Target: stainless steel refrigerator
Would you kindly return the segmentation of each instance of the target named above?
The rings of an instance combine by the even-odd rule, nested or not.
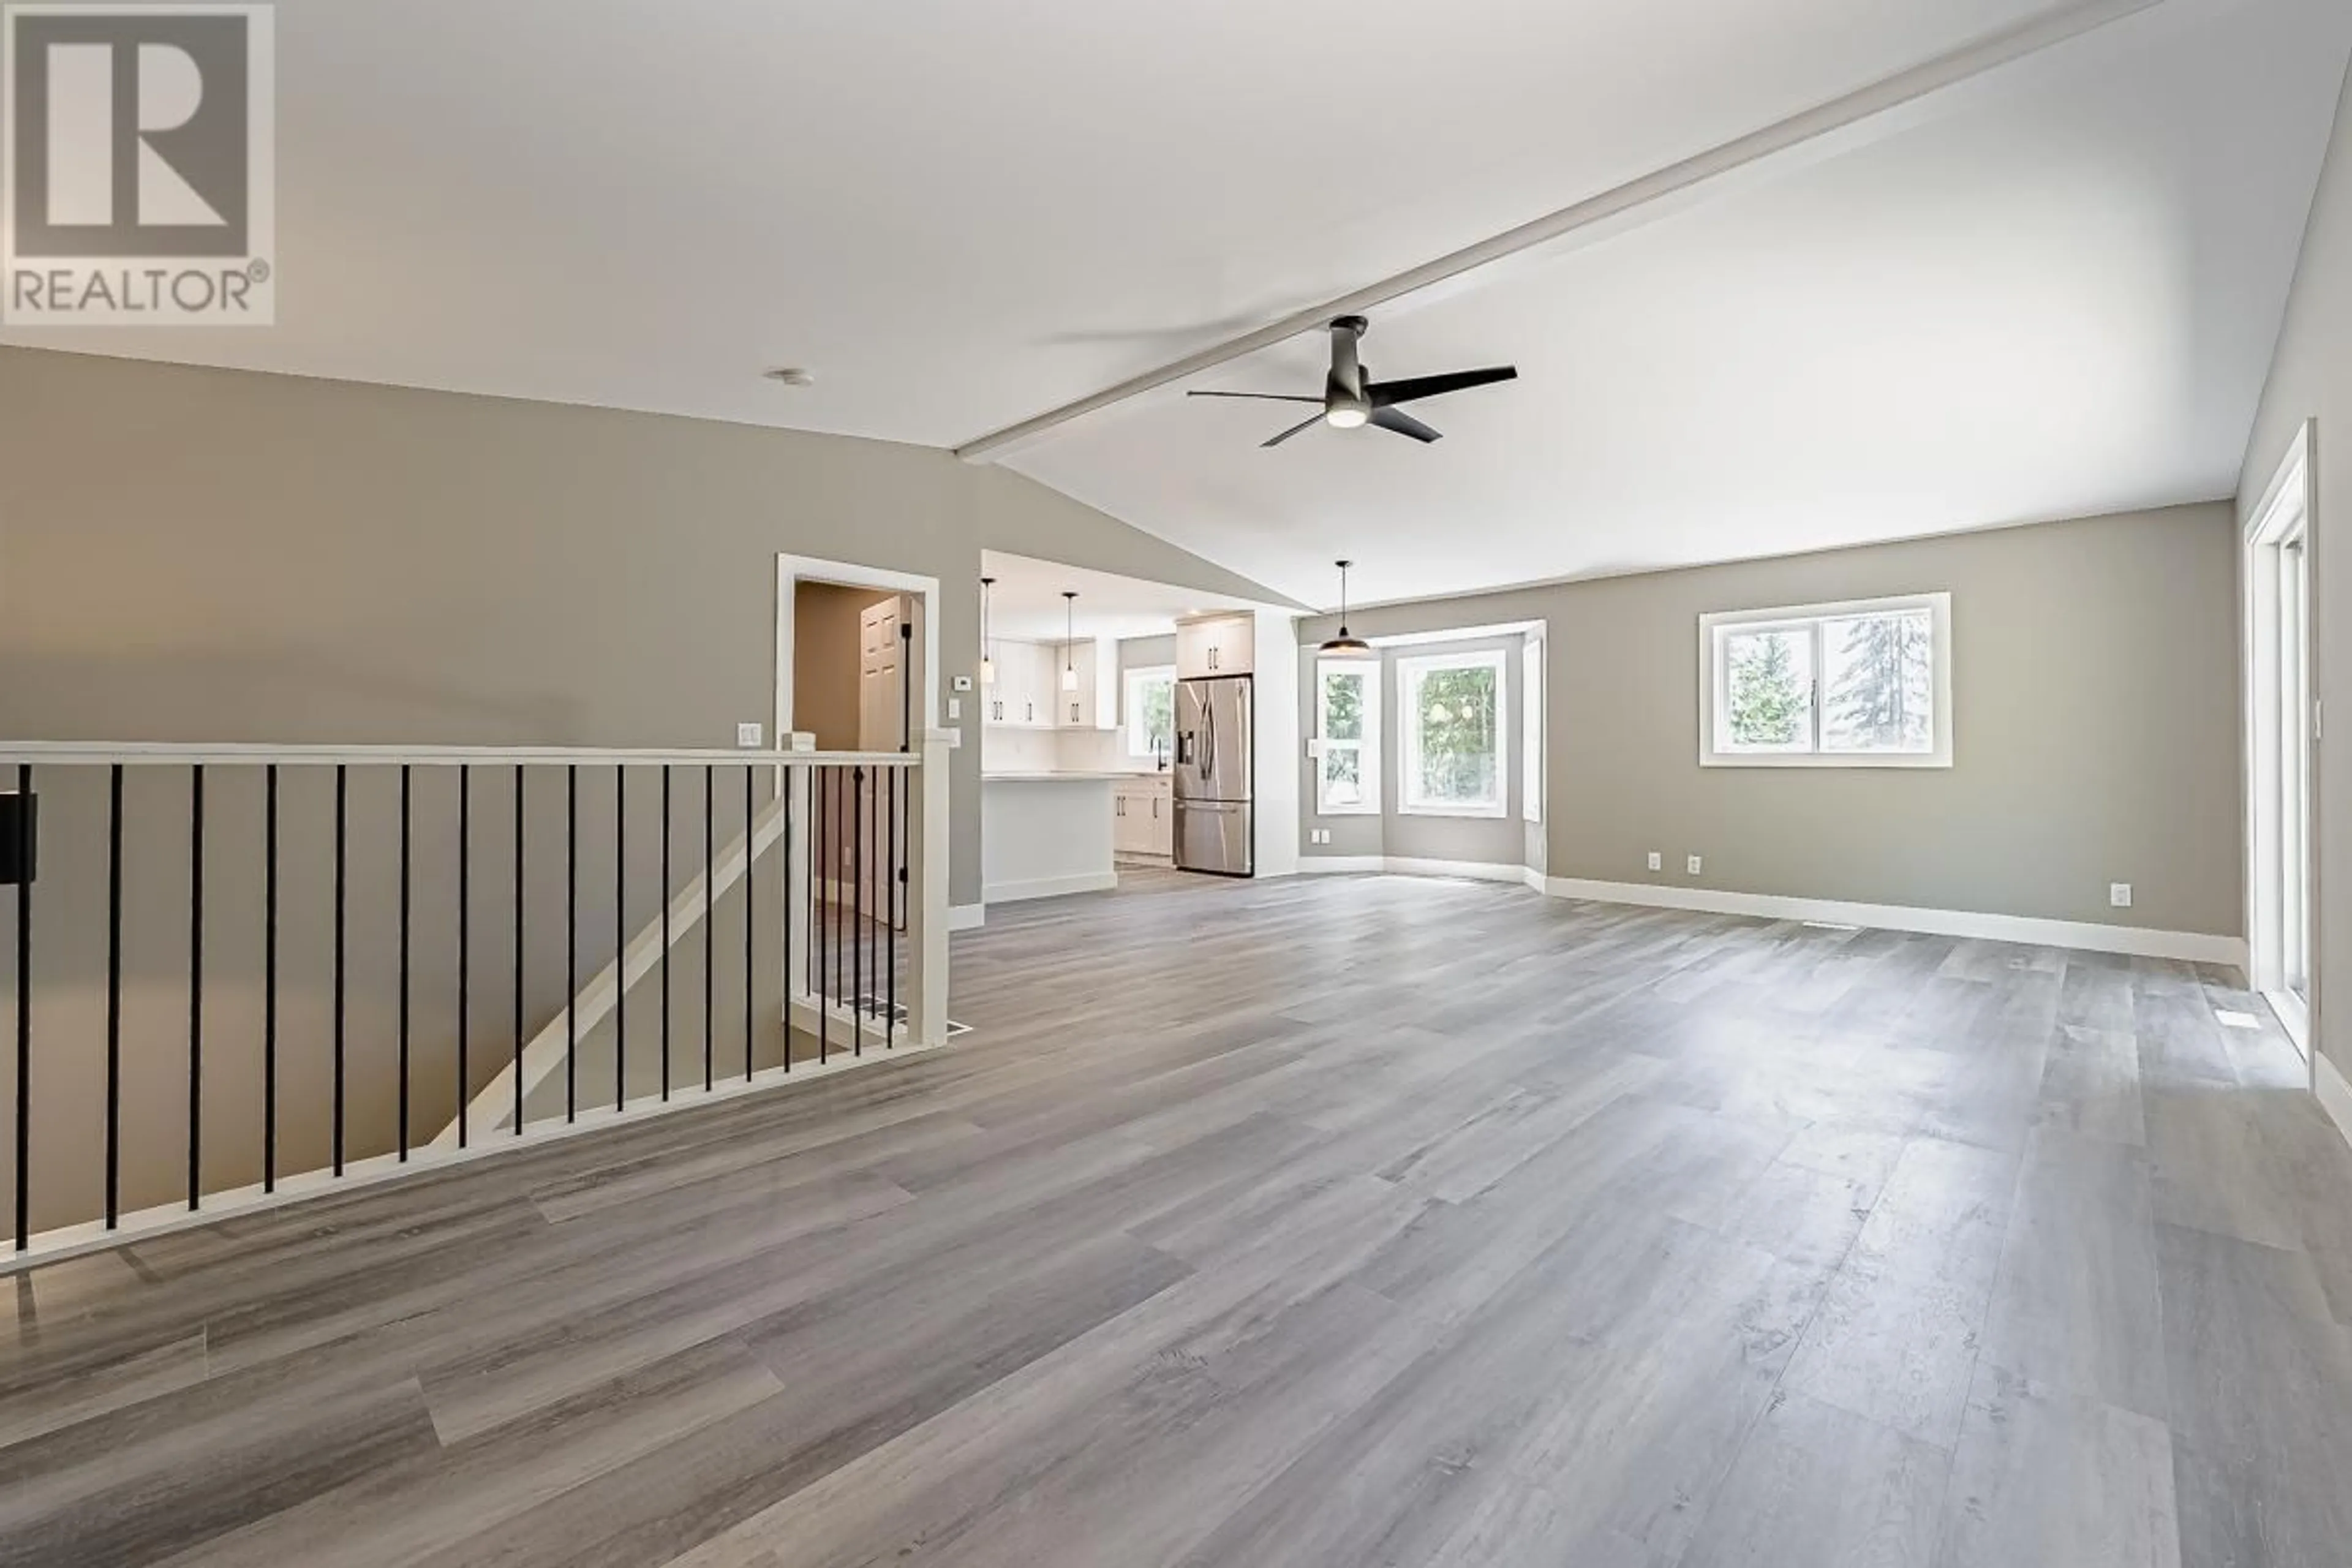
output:
[[[1181,869],[1238,877],[1254,877],[1254,683],[1247,676],[1180,681],[1176,689],[1176,759],[1172,778],[1175,866]]]

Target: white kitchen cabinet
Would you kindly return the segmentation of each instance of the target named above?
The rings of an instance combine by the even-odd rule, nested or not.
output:
[[[1021,728],[1047,728],[1054,727],[1059,666],[1056,648],[1045,645],[1000,640],[995,646],[996,681],[983,695],[983,722],[990,725]]]
[[[1114,794],[1114,852],[1127,856],[1173,858],[1173,810],[1170,782],[1166,774],[1154,774],[1118,784]]]
[[[1253,674],[1255,670],[1255,621],[1252,616],[1241,615],[1180,622],[1177,632],[1179,679],[1190,679]]]
[[[1085,639],[1053,650],[1055,700],[1054,717],[1056,727],[1067,730],[1109,731],[1118,729],[1119,677],[1117,642],[1108,639]],[[1078,689],[1073,692],[1061,688],[1062,671],[1074,667]]]

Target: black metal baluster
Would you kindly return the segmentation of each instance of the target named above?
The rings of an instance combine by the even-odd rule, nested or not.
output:
[[[838,877],[841,859],[836,848],[831,858],[835,875],[832,889],[832,904],[829,913],[828,925],[833,928],[833,969],[834,994],[836,999],[847,998],[852,1004],[854,1016],[854,997],[849,996],[844,981],[843,965],[847,945],[838,926],[841,901],[839,898]],[[841,797],[842,788],[846,780],[845,772],[837,767],[833,770],[834,814],[834,829],[837,832],[848,816]]]
[[[279,869],[279,772],[273,763],[265,770],[265,947],[263,1186],[265,1193],[275,1193],[276,1176],[278,1091],[278,1061],[277,1058]]]
[[[705,785],[705,907],[702,926],[704,931],[703,1009],[705,1089],[707,1093],[715,1089],[715,1003],[714,958],[716,940],[715,916],[715,764],[704,764]]]
[[[754,941],[756,893],[754,842],[754,798],[757,770],[747,763],[744,778],[744,855],[745,921],[744,940],[746,968],[744,982],[744,1004],[746,1028],[744,1079],[747,1083],[752,1078],[756,1036],[756,984],[757,968]]]
[[[526,1017],[525,984],[526,933],[526,766],[519,763],[514,768],[513,1029],[512,1096],[512,1135],[519,1138],[524,1134],[524,1061]]]
[[[671,978],[670,974],[673,809],[673,766],[666,763],[663,768],[662,797],[661,904],[661,1100],[667,1103],[671,1094]]]
[[[886,860],[888,910],[882,939],[887,945],[887,981],[882,1010],[885,1026],[885,1050],[895,1050],[898,1027],[898,945],[903,894],[899,860],[900,847],[899,818],[901,790],[906,770],[895,767],[887,773],[888,795],[888,845]]]
[[[866,770],[861,764],[852,774],[853,834],[852,838],[854,874],[851,937],[851,984],[854,1057],[861,1057],[867,1004],[865,982],[864,892],[867,870],[867,847],[865,840]]]
[[[347,1033],[346,1001],[347,934],[346,919],[348,825],[348,765],[337,764],[335,778],[335,845],[333,938],[333,1033],[331,1158],[332,1174],[341,1178],[344,1170]]]
[[[816,829],[810,854],[814,931],[816,943],[816,964],[813,981],[819,1019],[820,1066],[829,1059],[830,1001],[826,973],[831,921],[830,864],[835,858],[829,837],[834,815],[831,790],[832,768],[814,772]]]
[[[782,868],[780,876],[781,941],[779,949],[782,970],[783,1008],[783,1070],[788,1074],[792,1071],[793,1052],[793,1011],[794,994],[792,989],[791,950],[793,942],[792,913],[793,903],[790,883],[791,852],[793,843],[792,774],[788,766],[778,771],[779,802],[782,817]]]
[[[412,837],[413,808],[413,768],[404,763],[400,769],[398,984],[396,1050],[399,1079],[397,1089],[398,1163],[408,1163],[411,1141],[411,958],[413,913]]]
[[[615,764],[615,837],[616,858],[615,879],[615,995],[614,1005],[615,1029],[615,1110],[625,1108],[626,1016],[627,977],[626,973],[626,769],[625,764]]]
[[[117,1227],[120,1211],[121,981],[122,953],[123,765],[116,763],[110,770],[110,822],[109,959],[106,1079],[106,1163],[104,1202],[105,1226],[110,1232]]]
[[[566,1072],[566,1123],[576,1121],[576,1073],[578,971],[577,957],[578,864],[578,769],[575,763],[567,766],[567,948],[565,1015],[567,1034]]]
[[[30,868],[35,858],[35,831],[30,807],[34,794],[33,767],[20,763],[17,781],[22,814],[19,866],[28,871],[16,887],[16,1059],[15,1142],[16,1246],[20,1253],[29,1248],[31,1008],[32,912]]]
[[[457,1057],[457,1123],[461,1149],[467,1147],[470,1091],[469,1052],[470,1019],[470,914],[471,764],[459,765],[459,833]]]
[[[904,766],[892,771],[889,870],[891,914],[886,937],[889,943],[889,979],[886,1002],[886,1049],[895,1049],[898,1016],[897,974],[898,942],[908,894],[908,869],[902,859],[902,813],[911,809],[911,775]],[[901,754],[912,754],[912,659],[914,627],[902,620],[900,625]]]
[[[200,1209],[203,1093],[203,1010],[205,807],[205,768],[199,763],[191,769],[189,1057],[187,1183],[187,1205],[192,1212]]]
[[[803,972],[817,1011],[822,1063],[824,1031],[824,986],[821,960],[820,910],[817,893],[822,859],[822,772],[813,765],[802,769],[807,794],[807,822],[803,828],[809,837],[802,858],[805,886],[803,892],[804,924]],[[792,896],[788,878],[785,896]]]

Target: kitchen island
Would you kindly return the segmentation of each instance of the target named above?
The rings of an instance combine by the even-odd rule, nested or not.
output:
[[[1133,775],[1109,773],[1007,772],[982,775],[983,897],[989,905],[1115,889],[1118,881],[1113,860],[1115,793],[1118,784]]]

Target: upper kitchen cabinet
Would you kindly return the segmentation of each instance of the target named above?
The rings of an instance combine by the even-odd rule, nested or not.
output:
[[[1179,679],[1212,679],[1225,676],[1249,675],[1255,672],[1255,623],[1254,616],[1244,615],[1216,616],[1180,622],[1177,630],[1177,663]]]
[[[1118,643],[1109,639],[1083,639],[1055,650],[1053,675],[1056,698],[1055,721],[1057,728],[1071,730],[1116,730],[1119,725],[1119,676]],[[1065,671],[1075,671],[1076,689],[1068,689],[1064,683]]]
[[[1055,728],[1060,663],[1057,648],[1045,645],[1000,640],[995,646],[995,682],[983,692],[983,721],[986,724],[1013,727]]]

